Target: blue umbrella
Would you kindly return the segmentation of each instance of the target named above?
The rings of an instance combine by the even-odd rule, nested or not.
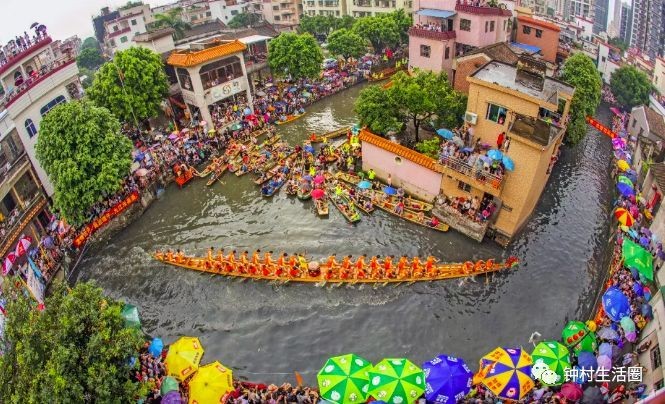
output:
[[[395,195],[397,194],[397,190],[395,188],[388,186],[387,186],[383,188],[383,192],[388,195]]]
[[[359,182],[357,186],[358,188],[363,189],[369,189],[373,186],[372,185],[369,181],[364,180],[360,182]]]
[[[613,321],[619,321],[622,317],[630,315],[630,303],[627,297],[616,286],[612,286],[605,292],[602,298],[603,307],[609,318]]]
[[[473,374],[463,360],[450,356],[440,355],[430,361],[424,362],[422,368],[425,375],[426,386],[425,395],[428,402],[438,403],[455,402],[458,397],[462,397],[469,393],[472,385]]]
[[[629,197],[635,195],[635,192],[633,188],[629,185],[625,183],[621,182],[617,183],[617,188],[620,194],[625,197]]]
[[[513,171],[515,167],[514,162],[511,158],[505,155],[504,155],[502,159],[502,162],[507,171]]]
[[[639,244],[645,247],[648,247],[650,242],[650,239],[644,236],[639,239]]]
[[[491,159],[496,160],[501,160],[503,156],[503,153],[497,149],[492,149],[488,151],[487,154]]]
[[[145,154],[143,153],[139,153],[134,157],[134,161],[141,161],[145,158]]]
[[[310,145],[305,145],[303,149],[307,152],[312,153],[314,153],[314,148]]]
[[[312,181],[312,177],[310,175],[306,175],[302,177],[303,180],[308,181]]]
[[[648,303],[644,303],[641,308],[641,312],[642,316],[649,320],[652,320],[653,318],[653,312],[652,305],[651,307]]]
[[[450,130],[448,129],[442,128],[436,130],[437,135],[438,135],[444,138],[445,139],[451,139],[454,137],[454,133]]]
[[[644,295],[643,291],[643,287],[641,283],[637,282],[634,282],[633,286],[633,290],[636,295],[641,297],[642,296]]]
[[[578,367],[585,369],[597,369],[597,360],[593,352],[581,351],[578,355]]]
[[[159,338],[154,338],[150,344],[148,350],[148,351],[151,355],[155,357],[159,357],[161,355],[163,348],[163,341]]]
[[[471,147],[465,147],[460,150],[463,152],[472,152],[473,150],[473,148]]]
[[[297,88],[295,87],[291,87],[288,91],[292,93],[296,92],[297,90]]]
[[[252,110],[248,107],[246,108],[245,108],[243,112],[244,112],[244,115],[250,115],[252,114]]]

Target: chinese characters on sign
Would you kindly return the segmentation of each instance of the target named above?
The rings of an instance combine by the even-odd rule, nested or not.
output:
[[[243,90],[241,83],[241,79],[237,79],[224,83],[213,88],[210,93],[212,101],[215,102],[240,92]]]
[[[617,134],[593,118],[588,116],[586,118],[587,123],[589,124],[599,131],[603,134],[613,139],[618,136],[617,135]]]
[[[619,383],[636,382],[641,383],[643,379],[643,368],[638,366],[636,367],[613,367],[610,369],[602,368],[602,367],[595,370],[590,368],[569,368],[565,369],[565,377],[566,381],[570,381],[583,380],[587,382],[597,382],[601,383],[606,382],[614,382]]]
[[[77,236],[73,242],[73,246],[77,248],[84,244],[90,236],[91,236],[98,230],[133,204],[139,200],[139,195],[137,191],[133,191],[130,195],[120,202],[108,209],[99,217],[84,227],[80,233]]]

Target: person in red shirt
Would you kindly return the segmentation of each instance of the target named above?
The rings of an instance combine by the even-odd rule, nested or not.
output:
[[[392,259],[395,258],[391,255],[386,257],[383,262],[384,273],[387,278],[392,278],[394,277],[392,265]]]
[[[355,278],[358,279],[364,279],[366,276],[364,269],[365,265],[366,265],[364,260],[366,256],[364,253],[363,255],[359,257],[355,264]]]
[[[373,256],[370,260],[369,264],[371,276],[374,279],[378,279],[380,275],[380,265],[378,260],[381,256]]]

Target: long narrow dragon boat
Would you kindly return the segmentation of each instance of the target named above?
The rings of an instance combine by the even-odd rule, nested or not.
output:
[[[157,261],[182,268],[206,273],[215,274],[236,278],[242,278],[282,282],[291,282],[325,284],[359,284],[363,283],[380,284],[390,284],[437,281],[492,273],[515,268],[519,262],[518,258],[512,256],[500,263],[492,259],[475,261],[469,261],[462,263],[437,263],[429,273],[423,269],[414,273],[410,270],[400,273],[397,269],[397,262],[393,263],[389,271],[382,271],[372,277],[359,278],[353,275],[353,270],[346,270],[338,266],[330,269],[326,264],[315,261],[307,262],[307,270],[302,270],[295,268],[280,268],[276,264],[261,265],[259,269],[250,264],[246,266],[238,262],[233,263],[191,256],[169,259],[165,254],[157,252],[153,256]],[[369,273],[369,268],[365,267],[365,273]]]
[[[406,196],[403,200],[405,207],[413,211],[421,211],[428,212],[433,209],[433,205],[429,203]],[[357,185],[361,180],[359,176],[351,175],[341,171],[334,175],[336,178],[353,185]],[[386,196],[381,191],[368,190],[374,194],[379,192],[382,196]],[[389,201],[394,204],[396,201],[394,196],[390,196]],[[385,184],[381,184],[382,186]]]
[[[317,135],[313,138],[309,139],[311,143],[320,143],[346,135],[351,128],[352,127],[344,127],[339,129],[325,133],[321,135]]]
[[[289,123],[303,116],[306,112],[301,113],[303,114],[289,115],[287,116],[286,120],[282,121],[278,120],[276,123],[277,125],[281,125]]]

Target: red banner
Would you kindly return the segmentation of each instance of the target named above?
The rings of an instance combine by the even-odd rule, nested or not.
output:
[[[592,126],[603,134],[613,139],[618,136],[617,134],[593,118],[588,116],[586,118],[586,122]]]
[[[124,211],[131,205],[139,200],[139,193],[135,191],[130,194],[130,195],[120,202],[110,208],[99,217],[87,225],[82,230],[73,241],[73,246],[77,248],[83,245],[88,239],[91,236],[98,230],[107,224],[111,220],[116,217]]]

